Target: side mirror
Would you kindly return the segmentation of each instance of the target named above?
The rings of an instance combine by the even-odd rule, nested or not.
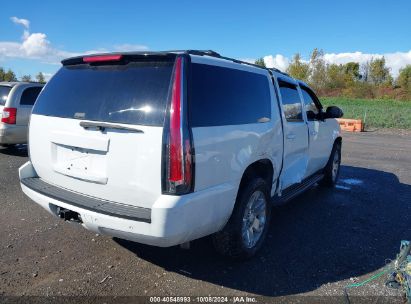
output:
[[[335,106],[330,106],[326,108],[325,118],[339,118],[343,117],[343,112],[339,107]]]
[[[309,110],[305,113],[307,114],[307,119],[310,120],[318,119],[318,115],[313,112],[314,111]]]

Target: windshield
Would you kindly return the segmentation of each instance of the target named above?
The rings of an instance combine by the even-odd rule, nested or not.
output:
[[[8,96],[12,88],[13,87],[8,86],[4,86],[0,85],[0,106],[4,106],[8,98]]]
[[[172,61],[165,62],[133,62],[126,65],[105,65],[93,66],[87,65],[63,66],[49,82],[40,95],[33,110],[33,114],[87,120],[158,126],[163,125],[173,65]]]

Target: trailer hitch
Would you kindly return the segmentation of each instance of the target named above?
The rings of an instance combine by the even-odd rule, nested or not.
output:
[[[59,217],[64,220],[73,222],[82,223],[81,215],[78,213],[58,206],[56,212]]]

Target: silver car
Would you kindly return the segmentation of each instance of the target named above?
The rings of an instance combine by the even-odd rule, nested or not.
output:
[[[20,144],[27,143],[27,132],[29,120],[33,106],[38,96],[44,85],[39,83],[17,82],[0,82],[0,146],[7,146],[15,144]]]

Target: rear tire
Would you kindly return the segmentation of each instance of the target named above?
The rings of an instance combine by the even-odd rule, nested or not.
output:
[[[329,159],[324,169],[324,177],[321,181],[320,184],[327,187],[334,187],[336,184],[338,180],[340,170],[341,156],[341,142],[335,142]]]
[[[7,148],[13,147],[15,145],[13,144],[0,144],[0,147]]]
[[[269,225],[271,213],[271,205],[269,200],[269,196],[267,184],[262,178],[252,178],[239,192],[233,212],[229,220],[224,229],[214,234],[212,238],[216,251],[225,256],[235,259],[246,259],[254,256],[261,247],[266,237]]]

